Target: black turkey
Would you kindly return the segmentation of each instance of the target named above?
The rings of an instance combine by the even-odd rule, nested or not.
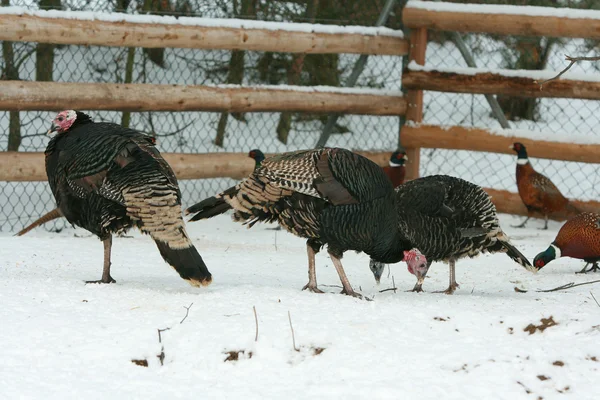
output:
[[[234,208],[233,220],[251,225],[259,221],[269,222],[278,221],[280,225],[293,234],[307,239],[309,281],[304,288],[319,293],[315,271],[315,255],[325,244],[342,283],[344,294],[360,297],[352,288],[346,276],[340,260],[345,250],[363,251],[379,262],[394,263],[402,260],[406,254],[412,254],[417,251],[399,234],[395,194],[391,183],[381,168],[369,160],[348,150],[335,148],[316,149],[281,154],[264,160],[247,179],[219,194],[187,208],[186,213],[195,213],[191,221],[209,218]]]
[[[409,271],[417,277],[417,283],[412,291],[422,291],[422,283],[430,266],[433,261],[449,262],[449,286],[445,293],[452,294],[458,286],[455,279],[455,261],[464,257],[473,257],[486,252],[492,253],[504,252],[513,260],[531,272],[537,272],[524,255],[514,247],[500,227],[495,207],[491,201],[489,196],[481,187],[461,179],[443,175],[436,175],[410,181],[396,188],[396,194],[399,230],[405,234],[404,238],[421,251],[428,259],[428,264],[421,267],[408,266]],[[371,259],[370,268],[378,282],[385,266],[379,261]]]
[[[197,286],[210,284],[212,277],[200,255],[187,236],[181,212],[181,195],[174,173],[155,147],[153,138],[133,130],[111,123],[94,123],[88,115],[74,110],[67,110],[59,113],[53,121],[49,134],[54,135],[50,141],[45,152],[47,174],[49,183],[61,214],[72,224],[79,226],[98,236],[104,243],[104,266],[101,280],[92,282],[110,283],[115,281],[110,275],[112,235],[136,227],[153,238],[164,260],[192,285]]]

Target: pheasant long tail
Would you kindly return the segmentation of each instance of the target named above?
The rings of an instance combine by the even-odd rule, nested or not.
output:
[[[34,222],[17,233],[15,236],[21,236],[27,233],[33,229],[41,225],[58,218],[62,217],[61,211],[57,208],[47,213],[35,221]]]

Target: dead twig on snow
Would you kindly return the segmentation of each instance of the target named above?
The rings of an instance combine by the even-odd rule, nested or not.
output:
[[[290,325],[292,336],[293,344],[293,348],[295,351],[299,351],[300,350],[296,347],[295,340],[295,336],[293,327],[291,317],[290,311],[288,309],[288,317]]]
[[[600,307],[600,304],[591,291],[590,290],[590,294],[598,306]]]
[[[255,334],[255,342],[257,342],[259,333],[258,320],[257,315],[256,308],[257,307],[253,306],[253,310],[255,319],[255,327],[256,325]]]
[[[596,57],[571,57],[567,55],[565,58],[568,61],[570,61],[570,64],[557,75],[549,79],[540,82],[536,80],[533,82],[540,85],[540,90],[542,90],[544,84],[554,80],[556,80],[572,67],[572,65],[579,61],[596,61],[600,60],[600,56]]]
[[[395,285],[394,276],[392,276],[392,280],[393,286],[394,287],[385,289],[378,291],[381,293],[388,291],[394,291],[395,294],[397,290],[397,287]]]
[[[579,283],[576,284],[573,282],[551,289],[541,290],[536,290],[536,292],[552,292],[562,290],[570,289],[579,286],[587,285],[596,283],[600,282],[600,280],[593,280],[595,281],[591,281]],[[515,287],[514,290],[517,292],[522,293],[526,293],[529,291]]]
[[[189,312],[189,309],[192,307],[193,303],[192,303],[187,307],[184,306],[185,309],[186,307],[186,313],[182,320],[181,319],[180,324],[182,324],[188,316]]]

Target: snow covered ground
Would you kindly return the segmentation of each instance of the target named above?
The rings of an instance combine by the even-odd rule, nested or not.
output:
[[[0,232],[0,309],[2,356],[0,363],[0,398],[15,399],[115,398],[286,399],[354,398],[387,399],[514,399],[595,398],[600,389],[600,348],[600,308],[592,299],[590,291],[600,300],[600,286],[590,285],[552,293],[534,292],[568,283],[600,279],[600,274],[574,275],[582,266],[580,261],[565,259],[551,263],[535,276],[502,255],[488,255],[457,263],[457,281],[462,285],[453,297],[431,292],[447,288],[447,266],[434,263],[425,284],[426,294],[406,293],[415,282],[403,263],[393,265],[378,288],[368,268],[368,256],[348,252],[343,260],[352,285],[374,301],[359,300],[338,294],[339,279],[325,251],[317,255],[317,275],[320,287],[330,293],[321,295],[300,291],[308,278],[304,241],[283,231],[268,230],[265,224],[248,230],[225,217],[188,225],[189,231],[215,278],[209,288],[192,288],[162,261],[152,241],[134,232],[133,238],[115,238],[113,249],[113,285],[84,285],[83,280],[101,278],[102,244],[83,230],[67,229],[56,235],[40,229],[20,239]],[[541,221],[532,221],[526,230],[509,227],[520,219],[502,214],[500,223],[525,255],[531,258],[547,247],[561,224],[552,223],[549,231],[538,231]],[[551,318],[559,324],[531,334],[523,330],[530,324],[541,325],[541,319]],[[225,361],[228,351],[245,351],[238,361]],[[291,314],[297,351],[293,349],[288,310]],[[253,306],[257,309],[259,332],[256,342]],[[392,276],[399,291],[378,292],[392,286]],[[134,364],[132,360],[147,360],[148,368]],[[156,358],[163,350],[164,365]],[[164,330],[159,344],[157,329]],[[515,286],[530,292],[516,293]]]

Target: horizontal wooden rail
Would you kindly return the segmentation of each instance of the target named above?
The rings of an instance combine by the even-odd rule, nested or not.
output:
[[[34,15],[18,15],[0,14],[0,40],[80,45],[157,48],[184,48],[238,50],[302,53],[347,53],[381,55],[406,55],[408,50],[408,42],[399,35],[373,35],[354,33],[330,33],[306,30],[296,30],[254,29],[211,26],[196,26],[189,24],[136,23],[121,21],[110,21],[53,17],[51,18]]]
[[[163,157],[170,164],[178,179],[182,180],[191,179],[224,178],[242,179],[250,174],[254,167],[254,161],[248,157],[246,153],[215,153],[195,154],[173,153],[163,153]],[[0,152],[0,181],[47,181],[45,167],[44,154],[39,152]],[[391,152],[357,152],[382,166],[388,165]]]
[[[600,82],[571,80],[557,80],[545,83],[542,91],[540,85],[531,78],[508,76],[491,73],[462,74],[450,72],[430,71],[414,71],[408,70],[403,73],[402,84],[406,89],[418,89],[445,92],[481,94],[498,94],[521,97],[544,98],[571,98],[600,100]]]
[[[508,147],[515,142],[522,142],[527,149],[529,156],[539,158],[590,163],[600,163],[600,145],[592,144],[579,144],[536,140],[515,136],[501,136],[484,129],[455,126],[420,125],[414,126],[407,125],[402,128],[402,145],[408,148],[434,148],[490,152],[517,155]]]
[[[498,212],[516,215],[528,216],[527,210],[518,194],[503,190],[497,190],[489,188],[483,188],[492,197],[492,201],[495,205]],[[594,201],[588,201],[570,200],[581,211],[600,213],[600,202]],[[558,221],[564,221],[572,216],[565,213],[556,213],[549,216],[550,219]],[[544,218],[540,215],[534,214],[533,217]]]
[[[263,87],[222,86],[218,87],[200,86],[137,84],[81,83],[15,81],[0,81],[0,110],[17,111],[35,110],[40,111],[53,111],[67,109],[90,110],[143,111],[195,111],[250,112],[286,111],[320,113],[336,113],[382,115],[403,115],[406,110],[406,101],[401,96],[385,95],[347,91],[322,91],[292,90]]]
[[[518,11],[530,9],[534,7],[512,7],[504,6],[506,13],[486,12],[486,7],[478,4],[458,4],[446,7],[448,3],[444,3],[444,10],[432,10],[411,6],[410,1],[403,11],[403,21],[405,26],[409,28],[423,28],[446,31],[470,32],[491,33],[505,35],[532,36],[567,37],[595,39],[600,39],[600,19],[582,18],[568,18],[558,15],[550,16],[518,14]],[[555,14],[560,14],[561,8],[551,8]],[[469,12],[462,11],[466,5],[470,8]]]

